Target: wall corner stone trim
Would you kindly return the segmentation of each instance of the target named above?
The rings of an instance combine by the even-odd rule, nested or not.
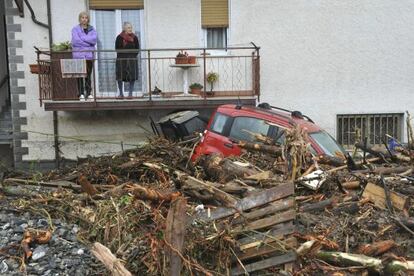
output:
[[[21,97],[13,95],[26,95],[26,87],[18,84],[18,79],[25,79],[25,71],[17,71],[17,64],[24,64],[24,56],[18,55],[16,49],[22,49],[24,41],[22,40],[16,40],[16,34],[22,32],[22,24],[16,24],[16,19],[19,15],[18,9],[15,6],[13,0],[6,0],[6,27],[7,35],[8,53],[10,76],[11,107],[13,131],[13,140],[14,164],[15,168],[22,169],[25,165],[23,161],[23,155],[28,154],[30,148],[22,146],[22,141],[27,140],[29,136],[27,132],[22,131],[22,126],[27,125],[27,118],[20,116],[21,111],[26,110],[26,102],[20,100]]]

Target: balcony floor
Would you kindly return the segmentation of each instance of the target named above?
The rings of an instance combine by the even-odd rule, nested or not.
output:
[[[161,98],[154,98],[150,101],[146,98],[118,99],[100,99],[83,101],[75,100],[65,100],[43,101],[43,104],[46,111],[79,111],[102,110],[134,110],[157,109],[201,109],[205,108],[208,109],[215,108],[220,105],[227,104],[235,104],[239,102],[244,105],[255,105],[257,97],[255,96],[240,96],[239,98],[235,97],[213,97],[204,99],[197,97],[183,97]]]

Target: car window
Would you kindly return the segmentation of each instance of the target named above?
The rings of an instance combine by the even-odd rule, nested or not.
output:
[[[284,129],[275,125],[271,125],[270,134],[269,136],[278,144],[284,144],[285,138],[285,133]]]
[[[256,133],[264,135],[268,135],[270,125],[263,120],[255,118],[247,117],[235,117],[232,125],[229,136],[233,138],[238,140],[251,141],[255,141],[254,136],[250,133]]]
[[[216,114],[211,125],[210,130],[220,134],[223,134],[225,129],[226,124],[228,120],[228,118],[230,117],[220,113],[216,113]]]
[[[310,133],[310,135],[315,141],[318,145],[327,155],[336,156],[343,154],[345,154],[345,152],[332,137],[327,133],[323,131],[319,131],[321,132]]]

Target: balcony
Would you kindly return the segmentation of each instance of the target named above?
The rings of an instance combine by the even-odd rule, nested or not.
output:
[[[85,101],[79,101],[80,82],[84,82],[83,75],[75,74],[68,74],[67,65],[80,63],[72,60],[72,52],[68,51],[55,52],[37,49],[39,92],[40,105],[47,111],[112,110],[143,109],[213,108],[223,104],[231,103],[254,104],[260,95],[260,62],[259,47],[232,47],[224,49],[194,48],[188,49],[141,49],[135,59],[122,59],[124,63],[133,62],[137,68],[138,74],[131,97],[120,98],[117,86],[116,73],[117,52],[113,50],[95,50],[91,78],[91,94],[93,98]],[[194,83],[198,83],[203,86],[202,90],[195,94],[189,92],[189,86]],[[176,59],[176,54],[181,51],[188,53],[188,63],[182,64],[182,59]],[[209,83],[207,76],[211,72],[217,73],[218,78],[215,82]],[[124,95],[128,95],[129,83],[124,82]]]

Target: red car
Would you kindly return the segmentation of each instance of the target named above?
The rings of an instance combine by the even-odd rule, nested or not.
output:
[[[292,112],[284,109],[271,106],[266,103],[262,103],[257,107],[232,105],[223,105],[218,107],[211,117],[201,140],[195,149],[191,158],[194,162],[200,155],[208,155],[214,153],[221,153],[225,156],[236,155],[241,155],[241,148],[237,146],[238,141],[247,141],[254,142],[254,137],[249,133],[259,133],[274,138],[276,142],[282,144],[284,141],[284,129],[291,128],[297,124],[309,134],[312,154],[326,154],[332,156],[336,156],[339,154],[345,154],[345,150],[325,131],[314,123],[311,119],[297,111]]]

